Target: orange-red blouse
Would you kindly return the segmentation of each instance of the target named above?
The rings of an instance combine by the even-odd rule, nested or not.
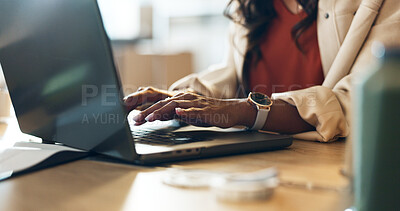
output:
[[[292,38],[291,33],[293,26],[301,20],[306,15],[304,11],[298,14],[293,14],[281,0],[274,0],[274,6],[278,16],[272,21],[266,34],[260,44],[261,58],[256,62],[251,63],[248,75],[248,83],[250,90],[264,93],[270,96],[273,93],[277,93],[307,88],[316,85],[321,85],[324,79],[317,37],[317,27],[315,23],[302,34],[299,41],[304,53],[297,48],[295,42]]]

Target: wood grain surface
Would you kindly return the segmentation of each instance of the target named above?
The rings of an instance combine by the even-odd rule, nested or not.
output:
[[[344,162],[345,142],[323,143],[300,141],[295,140],[291,147],[283,150],[267,152],[179,162],[158,167],[149,167],[84,160],[73,162],[0,182],[0,210],[15,211],[26,210],[167,210],[175,211],[218,210],[287,210],[312,211],[343,210],[349,205],[351,198],[347,190],[348,181],[340,172]],[[177,188],[166,185],[162,182],[163,171],[169,168],[182,168],[229,172],[251,172],[274,166],[279,170],[279,176],[282,183],[275,191],[273,195],[269,200],[248,202],[225,202],[217,200],[213,191],[209,189],[187,189]],[[3,135],[7,129],[5,125],[0,125],[0,131]]]

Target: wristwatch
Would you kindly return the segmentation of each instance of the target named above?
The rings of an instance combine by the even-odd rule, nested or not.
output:
[[[248,102],[256,108],[258,112],[257,113],[256,119],[254,124],[251,130],[258,130],[262,129],[267,119],[268,115],[268,114],[273,103],[273,101],[266,95],[262,93],[256,92],[250,92],[248,96]]]

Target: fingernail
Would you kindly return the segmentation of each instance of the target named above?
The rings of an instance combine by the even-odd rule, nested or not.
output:
[[[155,116],[154,113],[152,113],[146,117],[145,120],[149,122],[150,122],[154,121],[155,117],[154,119]]]
[[[141,116],[143,115],[139,114],[135,116],[134,115],[133,120],[136,122],[141,121],[139,120],[143,117]]]
[[[183,109],[181,108],[175,108],[175,111],[177,115],[181,115],[183,113]]]
[[[143,124],[143,122],[135,122],[134,126],[139,126]]]

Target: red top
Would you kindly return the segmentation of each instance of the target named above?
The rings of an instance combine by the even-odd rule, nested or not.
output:
[[[304,18],[306,14],[304,11],[299,14],[292,14],[281,0],[274,0],[274,6],[278,16],[272,21],[267,33],[264,38],[260,43],[261,57],[258,61],[251,64],[248,77],[249,87],[251,91],[261,92],[270,96],[272,93],[276,93],[295,90],[302,89],[316,85],[321,85],[324,79],[319,50],[317,35],[317,28],[315,23],[310,27],[301,35],[299,40],[304,54],[297,48],[291,35],[291,31],[294,25]]]

